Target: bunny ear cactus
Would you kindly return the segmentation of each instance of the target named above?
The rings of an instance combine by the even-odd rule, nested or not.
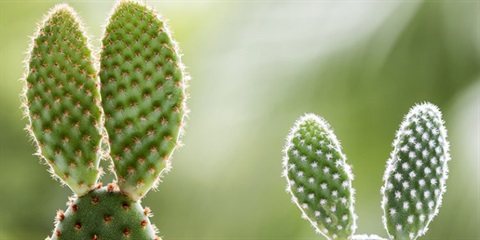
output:
[[[50,167],[51,174],[70,187],[75,194],[68,203],[68,210],[57,212],[56,225],[51,239],[87,239],[92,240],[115,239],[161,239],[156,236],[157,228],[149,221],[150,209],[140,206],[140,200],[170,166],[169,161],[174,150],[178,146],[186,112],[186,77],[178,49],[162,19],[151,9],[142,3],[131,0],[122,0],[117,3],[106,29],[100,63],[96,62],[81,23],[74,10],[65,4],[57,5],[45,18],[34,37],[27,64],[23,105],[29,122],[27,129],[37,146],[37,153]],[[112,168],[118,181],[103,187],[97,182],[102,172],[98,162],[105,157],[113,162]]]
[[[179,144],[179,136],[184,123],[186,97],[185,93],[184,70],[177,47],[164,23],[155,12],[143,5],[133,1],[121,1],[117,6],[111,17],[106,29],[101,56],[101,69],[100,76],[102,84],[101,92],[105,114],[105,127],[109,137],[110,153],[120,189],[135,200],[142,198],[145,194],[158,180],[160,175],[170,168],[170,157],[173,151]]]
[[[446,186],[448,171],[448,162],[450,158],[446,131],[440,110],[434,105],[430,103],[424,103],[413,107],[407,115],[401,125],[393,144],[394,149],[388,162],[384,177],[385,185],[381,188],[383,196],[382,205],[384,212],[383,220],[390,239],[414,239],[425,234],[429,223],[438,212]],[[351,184],[353,177],[345,156],[341,151],[340,145],[326,121],[314,114],[306,114],[297,121],[288,136],[286,146],[284,150],[283,173],[287,180],[287,191],[291,193],[293,201],[303,212],[303,217],[310,221],[317,231],[329,239],[373,240],[385,238],[375,235],[353,235],[356,227],[355,220],[353,191]]]
[[[284,150],[284,175],[288,181],[287,191],[291,193],[293,201],[301,210],[306,218],[318,232],[330,239],[347,239],[353,234],[356,228],[355,222],[356,218],[354,211],[354,190],[351,185],[353,178],[350,167],[346,162],[346,156],[342,153],[340,144],[327,122],[318,116],[311,114],[306,114],[297,121],[288,136],[286,146]]]
[[[429,224],[437,213],[441,204],[443,195],[446,190],[446,182],[448,175],[448,168],[447,163],[450,159],[449,150],[449,144],[447,140],[447,132],[444,126],[440,110],[434,104],[424,103],[413,107],[405,117],[393,143],[394,148],[388,161],[384,178],[385,184],[382,188],[383,199],[382,206],[384,213],[384,221],[385,227],[390,236],[396,239],[414,239],[426,233]]]
[[[102,135],[100,98],[98,77],[90,48],[82,26],[74,10],[66,5],[62,4],[57,6],[47,15],[34,36],[29,56],[24,95],[24,107],[29,123],[27,129],[37,146],[37,154],[49,165],[51,174],[70,187],[79,196],[83,195],[95,186],[99,176],[100,147]]]

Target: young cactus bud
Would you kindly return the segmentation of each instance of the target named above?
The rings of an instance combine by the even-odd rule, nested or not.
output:
[[[29,123],[27,127],[38,148],[37,154],[43,158],[49,164],[52,175],[68,185],[77,195],[83,195],[95,186],[100,173],[98,166],[100,157],[99,148],[101,140],[101,115],[99,87],[97,72],[94,66],[91,52],[81,23],[73,9],[64,3],[53,8],[44,19],[33,39],[32,47],[29,53],[28,68],[25,78],[24,107]]]
[[[297,120],[287,138],[286,146],[284,150],[283,173],[287,180],[287,191],[291,193],[293,201],[301,210],[304,218],[308,220],[317,231],[329,239],[348,239],[356,230],[354,207],[354,190],[351,185],[353,178],[350,167],[346,162],[346,156],[342,153],[340,144],[327,122],[323,119],[313,114],[307,114]]]
[[[447,140],[447,132],[444,126],[440,110],[434,105],[430,103],[424,103],[413,107],[405,117],[393,143],[394,149],[388,161],[384,178],[385,183],[382,189],[383,198],[382,202],[384,225],[390,237],[397,239],[414,239],[426,233],[429,224],[437,213],[441,204],[443,195],[446,189],[446,182],[448,171],[447,163],[450,159],[449,150],[449,144]]]
[[[180,57],[179,50],[174,42],[164,21],[151,9],[139,2],[131,0],[121,0],[117,4],[110,18],[102,41],[103,45],[101,56],[101,69],[100,76],[102,84],[101,92],[105,114],[105,127],[109,136],[110,150],[114,171],[118,179],[118,184],[121,190],[126,193],[134,200],[142,198],[159,179],[162,173],[168,170],[170,166],[170,157],[175,148],[179,145],[179,137],[183,126],[186,111],[185,99],[186,76]]]

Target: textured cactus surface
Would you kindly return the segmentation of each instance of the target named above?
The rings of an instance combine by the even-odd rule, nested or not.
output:
[[[66,5],[58,5],[45,18],[34,37],[28,63],[24,105],[29,122],[27,127],[38,147],[37,154],[46,160],[53,175],[65,182],[77,195],[83,195],[91,188],[95,186],[100,173],[98,168],[101,137],[101,124],[100,95],[98,89],[97,74],[93,62],[91,51],[88,46],[86,36],[74,10]]]
[[[59,211],[51,239],[108,240],[113,239],[158,240],[156,229],[149,221],[149,210],[140,206],[140,200],[159,179],[162,173],[169,169],[172,152],[178,146],[186,111],[186,77],[178,49],[162,19],[151,9],[142,3],[132,0],[119,0],[106,27],[100,63],[94,59],[81,23],[74,10],[65,4],[57,5],[44,19],[33,39],[25,75],[24,108],[29,121],[27,128],[38,147],[38,155],[46,160],[54,177],[67,184],[75,193],[66,212]],[[101,158],[113,161],[112,168],[117,180],[103,189],[97,182],[102,171],[98,164]],[[100,64],[101,70],[95,69]]]
[[[57,214],[57,224],[52,239],[64,240],[79,239],[99,240],[122,239],[154,239],[159,240],[160,238],[156,237],[156,230],[149,220],[150,213],[148,208],[144,209],[138,201],[133,201],[121,192],[113,185],[97,189],[88,193],[88,194],[70,201],[69,206],[66,212],[60,211]]]
[[[385,184],[382,188],[383,197],[382,206],[384,213],[384,224],[390,236],[396,239],[415,239],[425,233],[430,222],[437,213],[442,201],[442,196],[446,189],[446,182],[448,171],[447,163],[450,159],[449,152],[449,144],[447,140],[447,133],[439,110],[434,104],[424,103],[413,107],[404,119],[393,143],[394,149],[388,162],[384,178]]]
[[[174,149],[179,143],[179,137],[183,123],[186,110],[185,103],[185,75],[178,50],[161,18],[149,8],[135,1],[121,1],[117,6],[111,17],[106,29],[101,56],[101,69],[100,76],[102,84],[101,92],[105,114],[105,126],[109,137],[110,153],[120,188],[135,200],[141,198],[158,180],[163,171],[168,170],[170,157]]]
[[[336,137],[326,121],[314,114],[308,114],[298,119],[287,138],[287,142],[284,151],[284,176],[288,179],[287,191],[292,194],[294,203],[300,208],[304,215],[318,232],[330,239],[348,239],[353,233],[356,227],[355,223],[356,217],[354,213],[354,191],[351,185],[353,177],[350,167],[346,162],[346,158]]]

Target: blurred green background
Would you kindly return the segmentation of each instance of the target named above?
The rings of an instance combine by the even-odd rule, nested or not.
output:
[[[285,136],[296,119],[306,111],[324,116],[335,129],[355,174],[356,210],[359,216],[357,233],[376,233],[386,237],[381,221],[380,190],[385,163],[389,155],[394,135],[404,115],[413,104],[426,101],[436,104],[443,110],[451,144],[452,157],[448,187],[440,213],[431,224],[425,239],[480,239],[479,179],[480,89],[480,1],[470,1],[197,1],[182,1],[149,1],[167,18],[184,54],[183,60],[191,76],[189,106],[191,110],[184,140],[185,146],[174,154],[173,169],[164,179],[157,192],[150,192],[142,202],[156,213],[153,220],[166,240],[207,239],[321,239],[301,216],[300,212],[291,202],[285,190],[286,181],[281,176],[281,162]],[[36,0],[2,1],[0,12],[0,239],[44,239],[51,231],[56,210],[64,209],[70,190],[53,181],[34,153],[34,148],[23,129],[26,123],[19,108],[24,54],[37,22],[57,1]],[[99,49],[102,28],[113,5],[113,1],[76,1],[69,1],[84,19],[94,46]],[[104,183],[111,180],[111,174],[103,177]]]

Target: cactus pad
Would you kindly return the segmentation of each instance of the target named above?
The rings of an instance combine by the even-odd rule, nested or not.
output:
[[[66,212],[58,211],[56,221],[56,227],[52,236],[53,240],[72,239],[105,240],[116,239],[120,240],[125,239],[160,240],[156,235],[156,228],[150,223],[149,219],[150,213],[148,208],[143,208],[138,201],[133,201],[118,190],[116,186],[111,184],[106,187],[96,189],[81,197],[71,199],[69,203],[69,207]]]
[[[354,191],[351,185],[353,178],[350,167],[346,162],[346,158],[336,137],[326,121],[314,114],[306,114],[297,121],[288,136],[286,146],[284,150],[284,175],[288,181],[287,190],[293,197],[293,201],[301,210],[306,218],[318,232],[330,239],[346,239],[353,235],[356,227],[355,223],[356,217],[354,213]]]
[[[429,224],[437,213],[442,201],[442,197],[446,189],[446,181],[448,173],[447,163],[450,159],[449,152],[449,144],[447,140],[447,133],[439,110],[434,104],[424,103],[413,107],[405,117],[393,143],[394,149],[388,162],[384,178],[385,183],[382,189],[383,197],[382,206],[384,213],[384,224],[390,236],[396,239],[415,239],[425,233]]]
[[[45,159],[48,164],[53,175],[65,182],[77,195],[82,195],[95,186],[100,172],[98,168],[100,152],[99,148],[101,140],[101,120],[100,97],[98,86],[97,72],[94,66],[91,52],[82,26],[73,9],[66,5],[62,4],[56,6],[44,19],[33,39],[25,80],[24,105],[29,122],[28,129],[38,148],[37,154]]]
[[[185,74],[175,42],[173,41],[165,24],[154,11],[136,1],[120,1],[110,18],[103,41],[103,49],[101,55],[101,69],[100,76],[102,84],[101,92],[106,119],[105,126],[109,137],[110,153],[121,190],[129,194],[132,199],[140,199],[158,180],[161,174],[169,168],[169,160],[173,151],[179,144],[179,137],[183,123],[186,110],[185,103]]]

